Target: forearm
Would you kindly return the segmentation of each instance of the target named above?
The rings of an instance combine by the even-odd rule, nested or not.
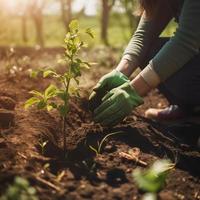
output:
[[[141,75],[140,73],[139,75],[134,78],[131,82],[131,84],[140,96],[145,96],[151,89],[151,87],[149,85],[144,79]],[[119,71],[128,77],[132,74],[133,70],[137,68],[135,67],[131,67],[131,62],[125,59],[122,59],[118,65],[116,69],[117,70]]]
[[[128,77],[130,77],[130,76],[137,67],[130,61],[124,58],[122,58],[122,59],[116,68],[116,70],[120,71],[122,73]]]
[[[131,82],[131,84],[136,91],[138,95],[142,97],[146,96],[151,89],[152,89],[144,80],[141,76],[140,74],[134,78]]]
[[[160,84],[161,80],[157,73],[154,71],[150,63],[145,69],[138,74],[131,82],[131,84],[135,89],[140,96],[144,96],[147,95],[150,90],[155,88]]]

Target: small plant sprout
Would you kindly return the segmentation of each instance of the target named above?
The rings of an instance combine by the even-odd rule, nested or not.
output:
[[[13,184],[9,186],[4,195],[0,197],[1,200],[39,200],[39,198],[37,197],[35,188],[30,186],[29,181],[25,179],[20,177],[16,177]]]
[[[43,140],[42,138],[41,141],[40,139],[38,143],[39,145],[40,146],[42,155],[44,155],[46,144],[47,146],[48,140],[44,141]]]
[[[123,131],[116,131],[118,132],[114,132],[106,135],[100,142],[98,140],[97,145],[99,147],[96,148],[90,145],[89,146],[90,149],[95,152],[98,157],[99,153],[100,155],[102,150],[103,145],[107,138],[109,138],[111,136],[119,134],[124,133]]]
[[[175,166],[175,164],[173,164],[168,160],[159,160],[155,162],[154,162],[152,166],[148,169],[144,171],[142,171],[139,169],[138,168],[134,170],[133,175],[134,179],[138,186],[138,187],[144,191],[148,192],[148,195],[144,196],[145,200],[155,200],[156,198],[156,193],[163,188],[165,184],[166,178],[170,170],[172,170]]]
[[[79,29],[79,25],[77,20],[73,20],[69,26],[69,31],[66,35],[64,41],[64,45],[65,51],[63,60],[66,64],[66,70],[62,73],[58,73],[53,69],[48,69],[43,71],[43,76],[44,78],[48,77],[56,80],[59,86],[59,87],[53,84],[51,84],[46,88],[44,92],[40,92],[35,90],[30,92],[33,96],[28,100],[27,100],[25,104],[25,109],[33,105],[36,105],[38,109],[47,109],[47,111],[51,111],[52,109],[56,109],[60,115],[62,122],[62,133],[64,138],[63,147],[66,153],[66,126],[67,116],[69,112],[69,101],[72,96],[79,97],[79,91],[78,87],[79,83],[79,78],[83,69],[87,69],[90,67],[90,63],[84,61],[79,57],[79,53],[81,49],[88,45],[82,41],[82,35],[85,34],[93,38],[93,31],[89,28],[82,32]]]

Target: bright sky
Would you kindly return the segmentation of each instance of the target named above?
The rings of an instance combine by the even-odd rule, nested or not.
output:
[[[85,6],[85,11],[87,15],[95,15],[97,11],[97,0],[75,0],[74,5],[73,7],[74,11],[78,11],[79,10],[84,6]]]
[[[75,0],[73,1],[73,5],[72,7],[73,11],[78,11],[85,7],[85,13],[88,15],[95,15],[97,11],[97,8],[98,0]],[[0,0],[0,3],[4,2],[3,3],[7,10],[11,12],[14,12],[19,9],[17,9],[17,5],[23,7],[23,3],[24,5],[30,0]],[[59,1],[55,1],[47,6],[45,10],[46,13],[58,13],[60,9],[60,6]],[[41,0],[37,0],[39,1]]]

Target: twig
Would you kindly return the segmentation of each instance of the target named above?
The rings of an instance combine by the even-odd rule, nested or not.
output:
[[[27,159],[27,158],[28,157],[23,154],[19,152],[17,154],[22,157],[22,158]]]
[[[61,189],[53,184],[53,183],[50,182],[41,178],[42,177],[34,176],[35,179],[42,184],[47,186],[57,191],[57,192],[61,192]]]
[[[119,152],[119,156],[128,160],[130,160],[135,161],[135,162],[140,164],[141,165],[146,167],[148,164],[145,162],[139,159],[139,158],[124,152]]]

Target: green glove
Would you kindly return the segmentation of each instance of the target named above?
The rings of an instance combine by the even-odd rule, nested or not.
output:
[[[101,105],[94,111],[94,121],[106,126],[111,126],[115,125],[121,121],[129,114],[132,112],[132,109],[142,104],[143,103],[143,99],[138,95],[134,88],[130,85],[130,81],[129,81],[118,87],[113,89],[109,92],[105,96],[102,100],[103,101]]]
[[[114,70],[109,73],[103,76],[96,85],[93,89],[93,91],[90,96],[89,99],[89,105],[91,110],[93,110],[99,106],[102,102],[102,98],[106,95],[106,93],[112,89],[117,87],[123,84],[124,83],[129,81],[128,77],[127,77],[122,73],[116,70]]]

